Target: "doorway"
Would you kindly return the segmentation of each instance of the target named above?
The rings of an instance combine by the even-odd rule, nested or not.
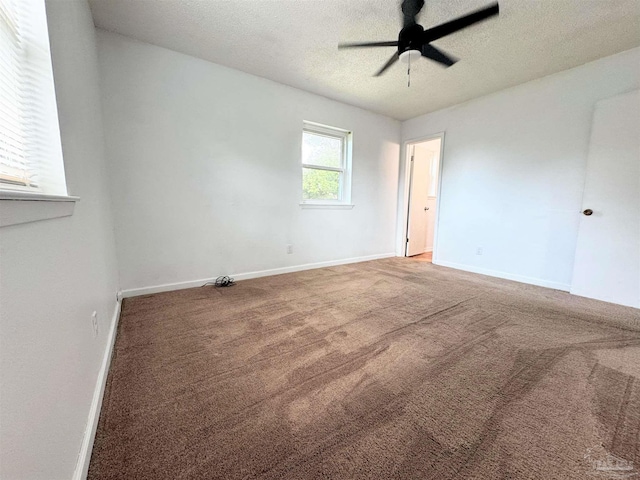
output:
[[[437,218],[439,203],[440,175],[443,141],[443,134],[409,143],[406,145],[408,178],[408,199],[407,206],[406,239],[404,255],[422,261],[432,262],[435,257],[437,245]]]

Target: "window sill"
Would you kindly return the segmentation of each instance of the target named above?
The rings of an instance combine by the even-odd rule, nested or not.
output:
[[[301,209],[332,209],[349,210],[354,208],[355,204],[343,204],[335,203],[337,204],[321,203],[300,203]]]
[[[63,217],[73,215],[75,204],[80,197],[38,194],[23,192],[2,191],[0,194],[0,227]]]

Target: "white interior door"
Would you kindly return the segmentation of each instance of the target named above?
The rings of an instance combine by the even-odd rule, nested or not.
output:
[[[430,171],[431,154],[422,154],[416,144],[413,152],[411,164],[411,180],[409,206],[409,220],[408,225],[407,256],[411,256],[424,253],[427,240],[428,228],[428,179]]]
[[[586,182],[575,259],[571,293],[601,300],[640,308],[640,90],[598,102],[594,113],[588,158]]]

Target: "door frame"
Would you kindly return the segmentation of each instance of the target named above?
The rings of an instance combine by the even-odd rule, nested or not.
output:
[[[402,227],[401,236],[399,239],[401,247],[401,256],[407,257],[407,241],[409,217],[410,198],[411,178],[413,169],[411,163],[411,146],[417,144],[432,140],[440,139],[440,147],[438,167],[438,185],[436,195],[436,208],[434,226],[434,238],[432,263],[437,264],[438,240],[441,197],[443,175],[442,177],[445,137],[445,131],[407,140],[403,142],[404,156],[404,183],[402,209]]]

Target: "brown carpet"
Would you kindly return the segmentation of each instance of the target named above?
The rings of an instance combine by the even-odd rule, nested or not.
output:
[[[125,300],[89,473],[89,479],[455,479],[560,479],[613,478],[598,461],[618,461],[618,473],[640,473],[640,311],[575,297],[566,293],[462,272],[408,259],[396,258],[244,281],[228,289],[204,287]]]

